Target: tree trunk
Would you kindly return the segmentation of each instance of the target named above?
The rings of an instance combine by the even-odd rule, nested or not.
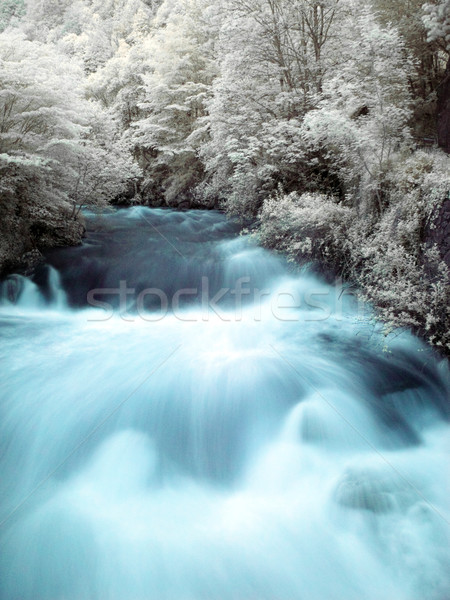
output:
[[[441,83],[438,88],[437,117],[437,123],[438,145],[446,152],[450,154],[450,59],[449,57],[443,81]]]

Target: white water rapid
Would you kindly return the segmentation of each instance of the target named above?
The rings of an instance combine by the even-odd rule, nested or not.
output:
[[[447,365],[407,332],[384,339],[369,313],[342,289],[328,285],[306,270],[296,272],[280,257],[262,249],[219,212],[189,211],[184,213],[139,207],[88,218],[88,235],[82,247],[52,251],[33,279],[11,276],[1,286],[0,327],[1,368],[0,415],[1,457],[0,600],[450,600],[449,386]]]

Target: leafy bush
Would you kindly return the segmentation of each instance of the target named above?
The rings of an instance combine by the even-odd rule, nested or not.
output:
[[[319,261],[351,280],[358,286],[362,298],[371,303],[388,328],[405,327],[420,333],[431,343],[450,354],[450,271],[440,255],[438,248],[429,241],[429,233],[433,226],[433,220],[445,200],[450,197],[450,157],[440,152],[415,151],[406,160],[395,163],[386,182],[386,209],[376,218],[368,219],[361,212],[343,205],[331,197],[321,194],[277,194],[265,202],[261,212],[259,233],[262,243],[287,253],[291,258],[301,261]]]
[[[354,210],[339,204],[334,198],[321,194],[306,193],[299,195],[296,191],[286,196],[279,192],[265,202],[260,217],[259,237],[265,245],[282,250],[288,254],[292,259],[300,260],[319,260],[329,266],[337,268],[342,267],[350,251],[348,239],[352,222],[355,218]]]

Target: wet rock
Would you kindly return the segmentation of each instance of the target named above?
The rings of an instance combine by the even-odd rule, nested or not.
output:
[[[368,468],[350,468],[342,477],[335,489],[334,500],[343,507],[352,509],[369,511],[376,514],[388,513],[408,505],[411,501],[411,492],[406,484],[395,472],[389,473]]]

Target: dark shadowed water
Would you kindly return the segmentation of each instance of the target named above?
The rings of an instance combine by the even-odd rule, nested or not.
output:
[[[407,333],[384,338],[369,311],[339,286],[328,286],[307,271],[296,272],[282,258],[260,248],[221,213],[201,211],[178,212],[140,207],[88,218],[89,234],[81,247],[52,251],[33,281],[14,275],[1,285],[1,427],[0,599],[10,600],[450,600],[449,367]]]

